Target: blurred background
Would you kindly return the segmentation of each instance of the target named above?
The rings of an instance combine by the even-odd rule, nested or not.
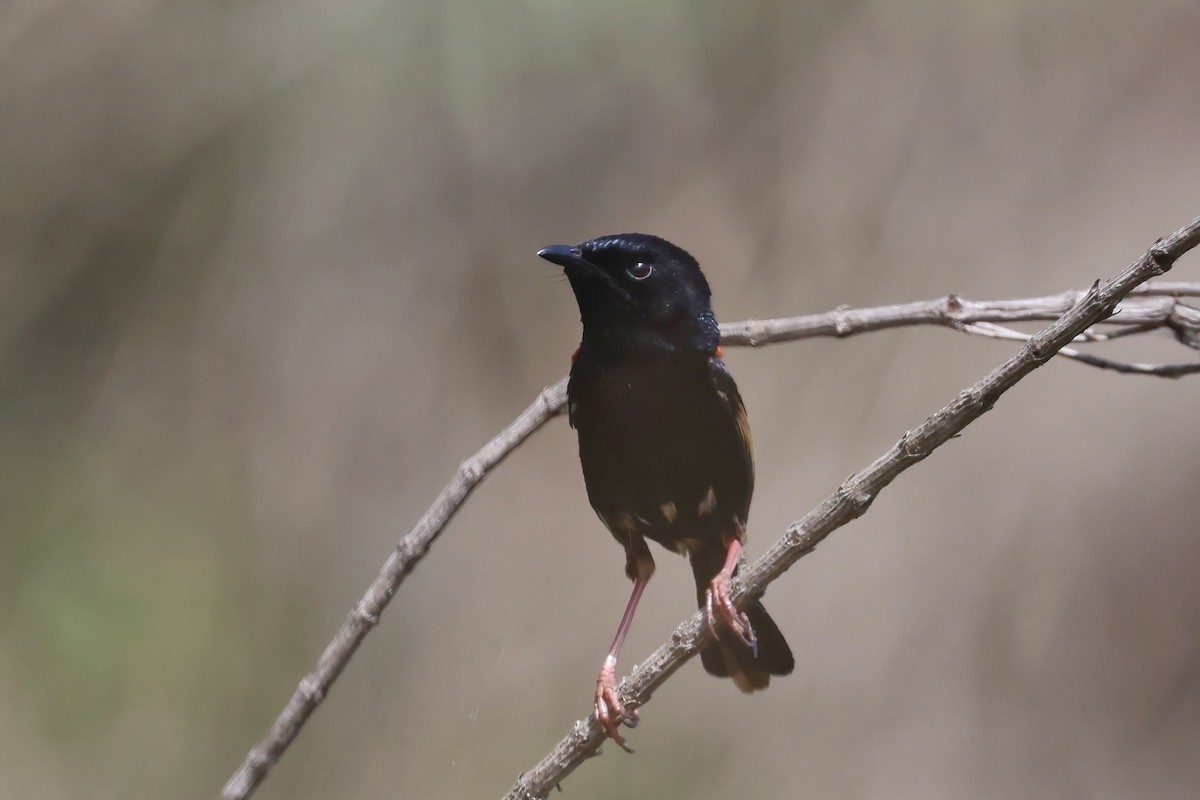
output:
[[[1056,292],[1111,276],[1197,212],[1200,8],[1193,2],[980,2],[510,3],[265,0],[251,3],[13,0],[0,14],[0,798],[212,797],[261,736],[388,555],[458,465],[564,372],[580,331],[571,291],[536,249],[620,230],[650,230],[686,246],[705,266],[722,320],[789,315],[958,294],[988,300]],[[1056,360],[1029,378],[964,435],[888,488],[865,517],[836,534],[771,588],[766,601],[799,656],[796,674],[751,697],[687,664],[643,712],[631,758],[610,747],[564,783],[567,797],[1193,797],[1200,782],[1200,562],[1197,424],[1200,382],[1126,377]],[[484,482],[404,588],[258,797],[498,797],[589,710],[594,678],[628,594],[622,553],[588,508],[567,422],[555,419]],[[753,558],[841,481],[1016,349],[931,328],[728,352],[756,431],[759,479],[748,548]],[[659,566],[620,663],[626,673],[694,609],[690,572],[683,560],[657,550]],[[1194,358],[1164,335],[1103,352],[1150,361]],[[1186,256],[1170,277],[1200,281],[1200,254]]]

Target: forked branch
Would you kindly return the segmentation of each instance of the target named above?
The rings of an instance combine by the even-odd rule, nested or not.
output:
[[[890,449],[869,466],[851,477],[815,508],[788,529],[784,536],[735,580],[734,597],[740,608],[750,598],[760,596],[768,586],[836,529],[863,515],[878,494],[903,472],[919,462],[991,408],[1004,393],[1089,328],[1109,318],[1122,298],[1148,279],[1168,271],[1178,257],[1200,243],[1200,218],[1158,243],[1116,277],[1085,292],[1057,322],[1031,337],[1013,356],[914,429],[905,433]],[[713,639],[701,613],[697,613],[677,627],[670,638],[620,684],[621,699],[629,709],[645,705],[654,690]],[[596,754],[605,737],[593,717],[577,722],[570,733],[535,767],[522,775],[506,796],[507,800],[543,798],[585,759]]]
[[[795,525],[767,554],[744,572],[734,591],[738,603],[765,590],[767,584],[839,526],[862,514],[881,488],[987,410],[1004,391],[1072,341],[1103,341],[1123,334],[1090,329],[1101,321],[1140,333],[1167,328],[1183,343],[1200,349],[1200,311],[1179,302],[1180,297],[1200,297],[1200,284],[1160,282],[1147,287],[1138,284],[1169,269],[1176,258],[1200,242],[1199,218],[1159,243],[1118,277],[1087,292],[1067,292],[1047,297],[983,303],[952,296],[924,302],[857,310],[841,308],[822,314],[778,320],[749,321],[722,326],[722,344],[753,346],[820,336],[843,336],[902,326],[936,324],[987,336],[971,326],[987,323],[1058,319],[1054,325],[1031,337],[1015,356],[902,439],[888,453],[853,478]],[[563,410],[567,385],[564,378],[541,392],[530,407],[465,463],[410,532],[402,539],[310,673],[304,677],[264,739],[253,748],[223,789],[224,800],[239,800],[250,796],[301,730],[408,575],[482,479],[530,435]],[[630,706],[644,705],[652,691],[708,641],[698,614],[686,622],[622,686],[623,697]],[[602,737],[590,716],[576,727],[537,767],[521,776],[508,798],[541,797],[598,748]],[[1195,371],[1191,365],[1127,365],[1085,354],[1094,366],[1173,377]],[[1120,302],[1132,294],[1139,299]]]

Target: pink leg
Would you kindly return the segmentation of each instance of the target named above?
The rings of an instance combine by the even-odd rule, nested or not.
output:
[[[631,625],[636,608],[650,577],[637,577],[634,582],[633,590],[597,680],[594,707],[595,718],[610,738],[626,751],[631,752],[619,730],[619,724],[623,722],[630,727],[636,726],[638,719],[636,711],[626,710],[618,695],[615,669],[620,649]]]
[[[712,580],[706,592],[705,612],[710,628],[717,634],[715,615],[719,613],[722,619],[733,633],[745,644],[754,649],[757,656],[757,642],[748,617],[744,613],[737,610],[730,597],[730,581],[737,564],[742,546],[740,540],[734,539],[728,544],[726,559],[723,567]]]

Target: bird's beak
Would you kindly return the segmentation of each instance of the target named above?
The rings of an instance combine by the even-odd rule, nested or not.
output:
[[[584,258],[580,247],[568,245],[550,245],[538,251],[538,256],[565,269],[575,268],[588,269],[594,269],[593,265]]]

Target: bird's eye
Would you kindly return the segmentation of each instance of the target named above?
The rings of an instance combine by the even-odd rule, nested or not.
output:
[[[653,273],[653,265],[647,262],[638,262],[627,269],[628,275],[635,280],[639,281],[647,279]]]

